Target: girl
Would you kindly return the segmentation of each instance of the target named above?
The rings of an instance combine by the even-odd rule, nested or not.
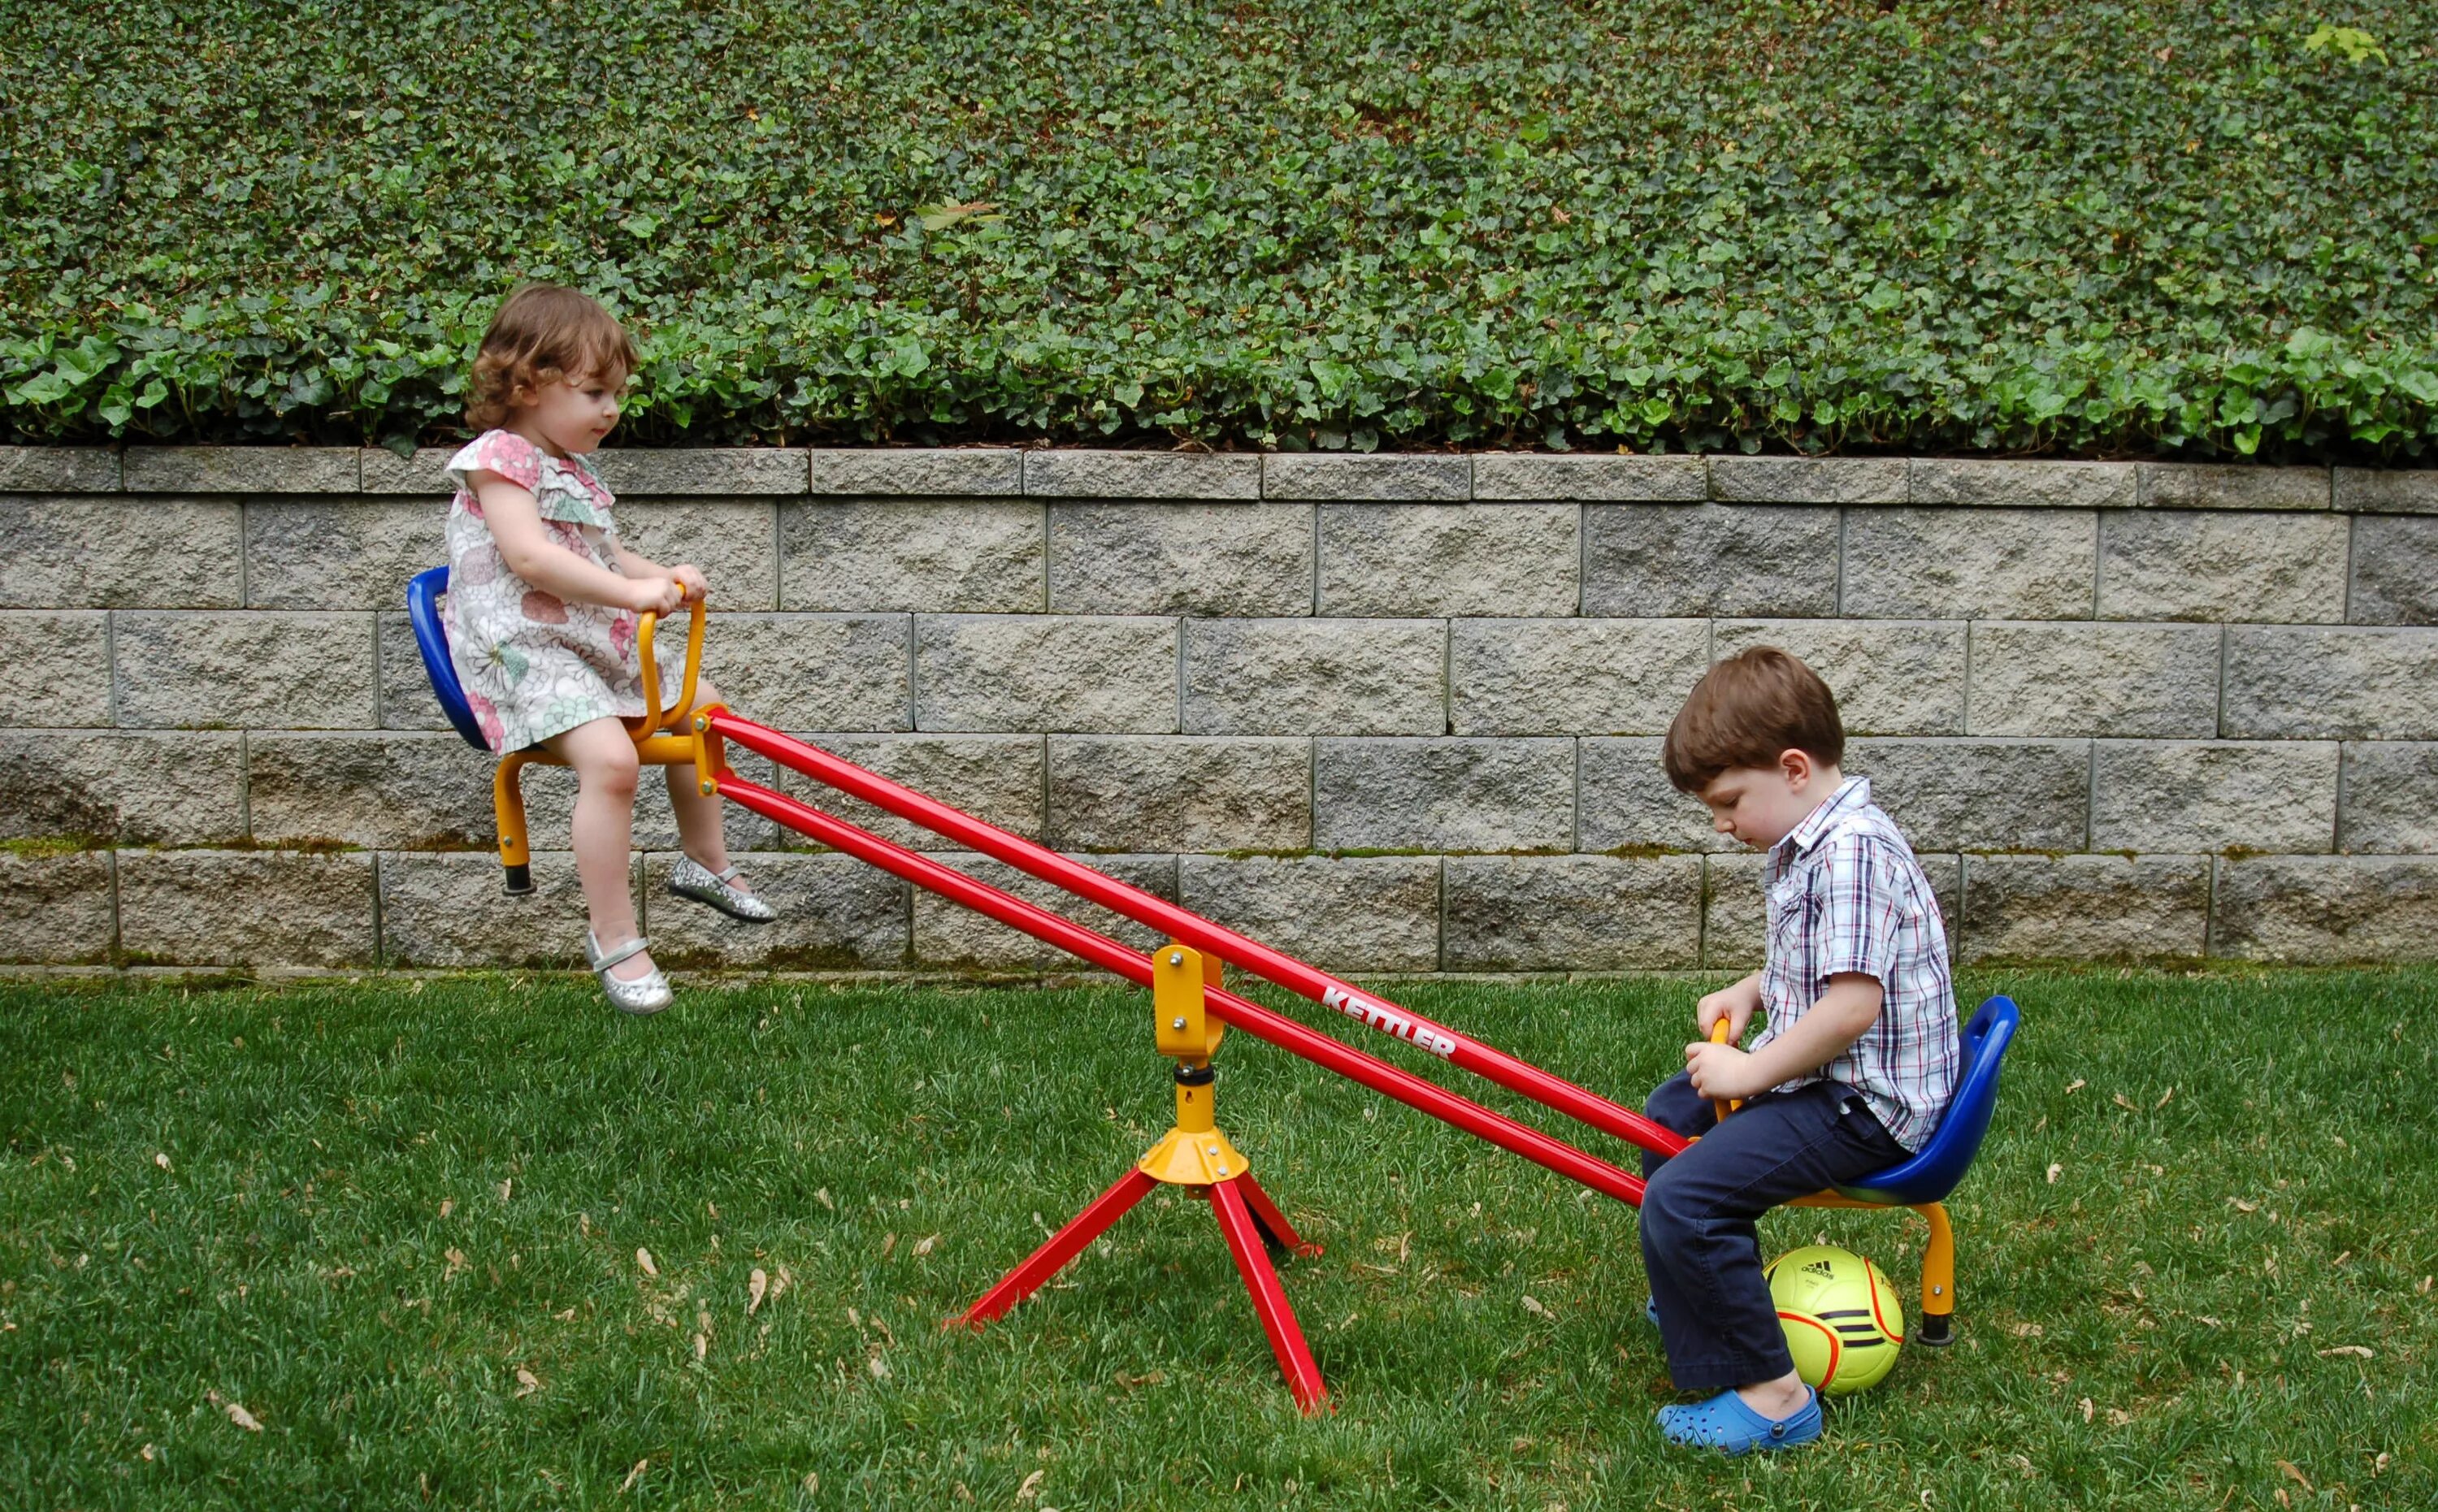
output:
[[[483,338],[468,388],[468,421],[483,432],[451,459],[447,471],[458,485],[448,520],[450,651],[468,703],[495,752],[543,746],[575,770],[580,788],[573,818],[573,847],[591,922],[585,955],[613,1006],[631,1014],[656,1013],[671,1001],[670,987],[637,933],[629,887],[631,816],[640,766],[632,738],[620,720],[645,714],[637,642],[638,615],[668,615],[708,592],[704,573],[689,563],[666,569],[627,550],[617,536],[612,496],[584,462],[619,418],[621,391],[637,360],[628,337],[601,305],[573,290],[536,284],[515,290]],[[700,796],[692,765],[667,767],[666,781],[685,853],[672,871],[670,889],[751,923],[776,917],[727,863],[718,800]],[[681,686],[684,635],[656,636],[662,698]],[[709,680],[699,681],[695,707],[724,701]]]

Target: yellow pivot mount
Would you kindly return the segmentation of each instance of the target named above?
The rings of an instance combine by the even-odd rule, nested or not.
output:
[[[1226,1027],[1206,1018],[1204,987],[1222,985],[1221,961],[1173,941],[1154,953],[1153,1001],[1157,1049],[1175,1059],[1176,1123],[1138,1163],[1138,1169],[1157,1182],[1175,1186],[1207,1187],[1245,1174],[1248,1163],[1214,1123],[1212,1059]]]

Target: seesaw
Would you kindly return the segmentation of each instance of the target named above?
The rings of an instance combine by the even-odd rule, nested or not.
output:
[[[1208,1200],[1298,1407],[1311,1413],[1328,1402],[1323,1380],[1270,1261],[1270,1252],[1317,1256],[1252,1175],[1249,1162],[1215,1124],[1213,1059],[1226,1028],[1236,1029],[1607,1196],[1638,1207],[1645,1186],[1637,1175],[1241,996],[1226,988],[1224,965],[1233,966],[1641,1149],[1671,1156],[1688,1141],[1629,1108],[1185,909],[814,747],[713,705],[693,709],[704,632],[703,606],[692,607],[682,686],[676,703],[662,707],[653,646],[655,617],[643,616],[637,634],[647,715],[629,723],[644,765],[692,765],[702,793],[719,797],[1153,991],[1156,1049],[1172,1060],[1176,1123],[1143,1157],[949,1325],[980,1327],[1034,1292],[1157,1186],[1177,1187]],[[1967,1073],[1936,1133],[1915,1158],[1853,1186],[1803,1200],[1806,1204],[1915,1208],[1932,1226],[1922,1266],[1922,1323],[1914,1342],[1937,1345],[1952,1339],[1953,1239],[1942,1200],[1969,1168],[1993,1113],[1999,1064],[2018,1019],[2014,1003],[2001,996],[1985,1003],[1966,1029]],[[1148,955],[736,773],[727,759],[731,743],[1165,935],[1170,941]],[[435,695],[456,730],[475,747],[489,751],[453,675],[439,609],[446,567],[421,572],[409,587],[410,617]],[[502,757],[493,781],[500,854],[509,893],[532,891],[521,771],[557,760],[538,747]]]

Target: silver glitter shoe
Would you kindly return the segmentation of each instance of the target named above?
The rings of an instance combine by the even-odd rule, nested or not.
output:
[[[612,950],[603,951],[589,929],[585,941],[587,960],[614,1009],[630,1015],[648,1016],[669,1007],[674,997],[666,976],[656,968],[638,979],[627,980],[613,976],[611,968],[648,949],[648,941],[640,936]]]
[[[734,882],[737,870],[734,866],[716,873],[681,853],[672,870],[668,886],[672,892],[707,905],[739,921],[757,923],[772,922],[778,915],[766,902]]]

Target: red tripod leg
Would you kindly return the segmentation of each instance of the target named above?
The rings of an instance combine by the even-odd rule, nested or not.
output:
[[[1246,1204],[1267,1243],[1301,1257],[1314,1258],[1323,1255],[1322,1246],[1305,1241],[1292,1226],[1281,1211],[1250,1173],[1246,1172],[1233,1183],[1240,1187]]]
[[[1034,1292],[1159,1184],[1137,1168],[1125,1174],[981,1297],[961,1317],[948,1320],[946,1326],[978,1327],[998,1317]]]
[[[1309,1415],[1328,1406],[1328,1396],[1316,1365],[1262,1242],[1261,1234],[1238,1188],[1241,1176],[1213,1185],[1208,1192],[1227,1243],[1245,1282],[1298,1408]]]

